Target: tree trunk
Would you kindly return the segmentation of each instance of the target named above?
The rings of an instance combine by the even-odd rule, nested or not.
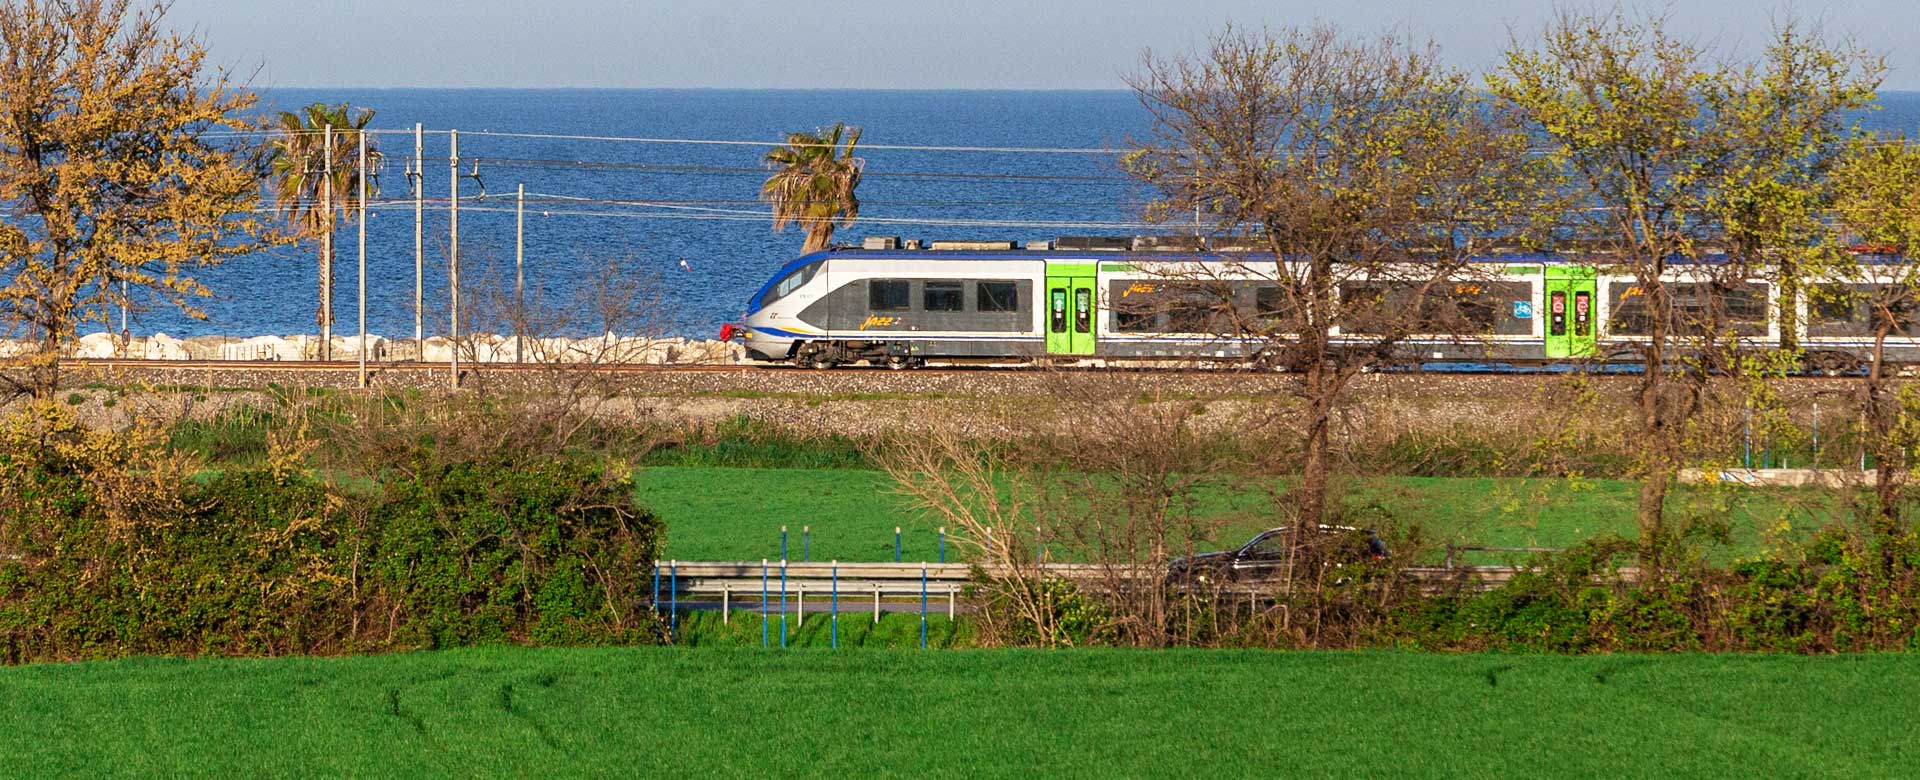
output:
[[[45,401],[53,399],[58,388],[59,378],[59,362],[66,339],[64,327],[47,327],[41,331],[39,342],[39,352],[30,364],[30,379],[32,395],[37,400]]]
[[[1298,549],[1301,537],[1298,532],[1302,528],[1321,524],[1325,521],[1330,466],[1329,459],[1331,417],[1339,387],[1339,366],[1334,364],[1329,335],[1330,324],[1334,319],[1335,300],[1332,259],[1322,256],[1314,258],[1308,273],[1305,327],[1301,329],[1301,350],[1306,358],[1303,378],[1307,407],[1299,511],[1294,548]],[[1285,254],[1276,250],[1276,257]]]
[[[831,225],[817,225],[808,227],[805,242],[803,249],[803,254],[809,254],[827,249],[829,247],[834,230]]]
[[[319,261],[318,283],[319,287],[319,302],[317,314],[317,325],[321,341],[320,358],[324,361],[330,357],[332,314],[331,302],[333,257],[332,233],[330,229],[323,235]]]
[[[1664,285],[1659,279],[1657,265],[1653,276],[1655,284],[1641,284],[1647,296],[1649,339],[1643,354],[1643,372],[1638,401],[1642,442],[1641,488],[1636,512],[1643,562],[1652,563],[1665,542],[1664,502],[1677,468],[1678,453],[1674,451],[1667,395],[1669,379],[1664,368],[1664,352],[1668,330],[1666,319],[1670,310]]]
[[[1780,336],[1779,345],[1781,349],[1791,351],[1799,348],[1797,332],[1799,323],[1797,305],[1800,295],[1800,278],[1799,269],[1792,259],[1782,258],[1780,262],[1778,283],[1779,301],[1777,308],[1780,320],[1779,328]]]
[[[1332,399],[1326,372],[1330,369],[1323,364],[1317,364],[1308,368],[1307,376],[1308,414],[1306,419],[1302,474],[1300,492],[1298,526],[1304,528],[1324,523],[1329,480],[1330,432]]]
[[[1890,539],[1900,532],[1902,515],[1900,505],[1904,470],[1903,453],[1894,438],[1894,431],[1898,424],[1898,400],[1890,397],[1884,371],[1884,342],[1891,328],[1883,323],[1876,331],[1874,347],[1866,383],[1865,410],[1874,456],[1876,511],[1873,531],[1881,542]],[[1892,563],[1892,549],[1882,544],[1883,570],[1890,570]]]

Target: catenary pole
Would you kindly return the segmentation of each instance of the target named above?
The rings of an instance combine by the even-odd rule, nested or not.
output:
[[[334,125],[326,125],[321,133],[321,212],[326,220],[326,232],[321,233],[321,359],[331,359],[334,354]]]
[[[525,189],[523,183],[518,185],[516,215],[516,254],[515,267],[516,271],[515,292],[515,363],[523,362],[523,344],[526,315],[523,302],[524,222]]]
[[[451,371],[450,386],[457,389],[459,385],[459,365],[458,356],[459,330],[459,179],[458,130],[450,130],[450,233],[449,266],[450,334],[450,367]]]
[[[424,181],[423,124],[416,123],[414,135],[414,163],[415,173],[413,177],[415,202],[415,268],[416,276],[415,293],[416,347],[417,359],[424,359],[424,283],[424,249],[423,234],[424,212]]]
[[[367,388],[367,350],[368,340],[366,322],[366,251],[368,182],[367,159],[367,133],[362,129],[358,134],[358,263],[357,298],[359,339],[358,350],[358,387]]]

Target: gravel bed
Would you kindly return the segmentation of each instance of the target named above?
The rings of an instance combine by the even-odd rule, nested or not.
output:
[[[1274,374],[1008,370],[812,370],[777,368],[715,371],[652,370],[590,375],[573,372],[483,369],[462,373],[465,392],[510,392],[575,387],[613,398],[597,407],[606,416],[705,425],[745,417],[799,432],[846,435],[948,429],[972,437],[997,438],[1033,430],[1033,420],[1066,398],[1129,398],[1206,406],[1196,423],[1204,429],[1228,430],[1256,424],[1277,407],[1295,404],[1295,377]],[[1388,436],[1408,430],[1525,429],[1552,414],[1569,378],[1543,375],[1371,374],[1356,377],[1338,425],[1347,436]],[[352,368],[295,370],[256,365],[232,368],[151,367],[71,370],[64,375],[69,401],[97,421],[116,425],[143,416],[208,416],[236,406],[267,402],[267,387],[354,389],[358,373]],[[1828,379],[1788,379],[1777,386],[1799,417],[1818,398],[1836,424],[1858,383]],[[445,366],[385,365],[371,372],[372,386],[445,393],[450,372]],[[1603,414],[1626,418],[1637,377],[1597,376],[1588,378]]]

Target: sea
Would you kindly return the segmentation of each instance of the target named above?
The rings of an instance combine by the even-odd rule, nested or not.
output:
[[[1136,235],[1147,192],[1121,175],[1116,155],[1061,150],[1122,149],[1151,132],[1151,118],[1132,93],[1121,91],[597,90],[392,89],[269,89],[260,93],[262,112],[322,102],[374,109],[375,138],[382,153],[366,233],[365,309],[368,332],[390,338],[411,338],[415,329],[416,233],[410,176],[416,123],[426,128],[421,179],[427,204],[422,224],[425,334],[444,334],[448,328],[450,133],[459,130],[460,183],[459,252],[462,287],[471,299],[514,284],[517,192],[526,190],[522,268],[526,298],[547,312],[584,306],[596,291],[620,288],[646,304],[635,326],[705,339],[741,316],[752,293],[799,253],[804,237],[797,228],[775,232],[757,193],[767,174],[761,157],[787,133],[844,123],[864,129],[858,156],[866,160],[859,222],[836,234],[836,243],[856,243],[866,236],[1033,241],[1064,235]],[[287,335],[317,333],[319,254],[311,242],[260,251],[198,273],[214,296],[197,302],[204,319],[138,296],[126,328],[134,335]],[[335,334],[358,333],[358,227],[344,221],[335,239]],[[1882,109],[1861,117],[1862,126],[1879,130],[1920,128],[1920,92],[1882,94]],[[589,330],[596,316],[577,310],[567,328]],[[119,314],[81,330],[120,329]]]

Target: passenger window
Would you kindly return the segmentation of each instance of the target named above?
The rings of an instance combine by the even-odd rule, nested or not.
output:
[[[1277,286],[1261,286],[1256,289],[1256,313],[1263,317],[1274,317],[1284,314],[1286,310],[1282,289]]]
[[[910,300],[911,282],[903,280],[871,280],[869,284],[869,310],[874,311],[906,311],[911,310]]]
[[[930,312],[960,312],[965,310],[964,299],[964,286],[962,282],[954,281],[929,281],[924,283],[923,300],[923,310]]]
[[[1018,290],[1015,282],[980,282],[977,286],[977,309],[981,312],[1015,312],[1019,311]]]
[[[1067,290],[1063,288],[1052,288],[1050,292],[1050,330],[1054,333],[1065,333],[1067,329]]]

